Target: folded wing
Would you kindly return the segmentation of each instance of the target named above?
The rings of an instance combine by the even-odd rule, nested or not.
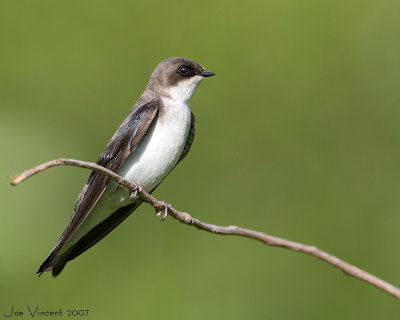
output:
[[[71,249],[64,259],[57,261],[58,266],[55,267],[56,256],[74,234],[78,228],[87,217],[109,184],[111,179],[99,173],[93,171],[79,196],[73,213],[64,231],[56,245],[46,260],[43,262],[38,271],[39,275],[44,272],[53,270],[53,277],[60,273],[66,262],[72,259],[95,243],[114,228],[119,223],[114,223],[122,217],[125,217],[137,207],[141,203],[135,202],[116,211],[120,214],[109,217],[109,221],[113,225],[107,228],[107,219],[97,227],[96,237],[84,240],[84,245],[74,249]],[[156,117],[159,107],[157,101],[152,101],[132,110],[128,116],[116,132],[97,162],[100,165],[116,173],[130,153],[133,152]]]

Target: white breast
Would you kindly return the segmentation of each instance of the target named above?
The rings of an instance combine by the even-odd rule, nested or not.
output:
[[[158,119],[153,123],[136,149],[128,157],[118,172],[122,176],[128,180],[136,182],[143,187],[145,191],[150,191],[160,183],[176,164],[183,150],[189,132],[191,120],[191,113],[187,103],[165,98],[163,101],[163,108],[159,113]]]
[[[117,173],[130,181],[133,181],[142,186],[147,193],[157,186],[173,168],[179,160],[185,145],[190,128],[191,120],[191,112],[188,103],[202,77],[196,76],[184,82],[181,82],[165,93],[172,98],[163,98],[162,102],[163,104],[157,119],[155,119],[145,135],[139,143],[137,147],[127,158]],[[119,208],[126,205],[131,202],[127,189],[123,188],[118,188],[118,184],[113,180],[107,188],[97,203],[72,237],[61,251],[61,253],[67,250],[91,229],[109,216]]]
[[[130,181],[134,181],[141,186],[148,192],[158,185],[173,168],[181,155],[190,129],[191,119],[191,112],[187,103],[169,99],[163,100],[163,108],[162,113],[153,123],[135,150],[128,157],[117,173]],[[116,182],[112,181],[90,213],[90,215],[83,221],[78,230],[61,252],[66,251],[70,246],[78,241],[83,234],[85,234],[96,225],[105,219],[117,209],[131,202],[128,192],[125,188],[119,188]]]

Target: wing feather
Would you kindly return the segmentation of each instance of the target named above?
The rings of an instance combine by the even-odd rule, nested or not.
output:
[[[118,129],[100,157],[96,163],[115,172],[117,172],[127,157],[137,146],[157,114],[159,106],[157,101],[152,101],[139,107],[133,109]],[[87,182],[78,198],[74,211],[64,231],[56,245],[48,257],[39,268],[38,273],[51,270],[55,258],[58,253],[73,235],[82,222],[83,222],[99,199],[111,180],[102,174],[96,172],[92,172]]]
[[[178,162],[182,161],[188,153],[194,140],[195,133],[195,129],[196,125],[195,122],[195,117],[193,113],[191,113],[191,123],[187,139],[183,150]]]
[[[52,270],[53,276],[57,276],[62,270],[67,262],[75,258],[95,244],[110,232],[124,220],[135,210],[139,207],[142,202],[139,200],[135,200],[134,202],[124,207],[117,209],[114,213],[94,227],[74,245],[70,247],[67,251],[57,256]],[[192,112],[191,117],[191,123],[188,136],[183,150],[178,162],[183,160],[189,151],[193,142],[195,133],[195,118]],[[151,193],[158,187],[157,186],[149,193]]]

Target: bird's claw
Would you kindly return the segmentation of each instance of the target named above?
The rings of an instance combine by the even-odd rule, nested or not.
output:
[[[161,204],[156,207],[156,214],[157,216],[161,216],[162,213],[163,215],[161,221],[163,221],[167,218],[168,214],[168,210],[172,207],[171,206],[170,204],[163,201],[161,201]]]
[[[135,200],[138,194],[139,188],[138,188],[133,191],[129,191],[129,196],[132,201]]]

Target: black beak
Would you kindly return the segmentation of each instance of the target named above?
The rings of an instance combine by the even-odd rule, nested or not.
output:
[[[208,77],[213,76],[216,74],[211,72],[206,71],[205,70],[202,74],[203,77]]]

